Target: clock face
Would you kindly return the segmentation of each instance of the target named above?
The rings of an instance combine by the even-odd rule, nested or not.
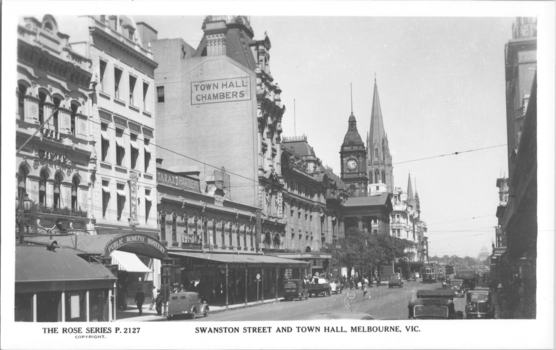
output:
[[[348,160],[347,164],[347,168],[350,170],[354,170],[357,166],[357,161],[353,159],[349,159],[351,160]]]

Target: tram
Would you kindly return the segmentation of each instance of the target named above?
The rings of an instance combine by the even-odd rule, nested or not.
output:
[[[434,283],[438,281],[443,281],[446,276],[446,271],[444,267],[440,265],[436,264],[425,264],[421,269],[422,282],[427,283]]]

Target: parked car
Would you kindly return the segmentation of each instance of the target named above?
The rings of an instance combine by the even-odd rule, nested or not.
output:
[[[485,318],[490,319],[494,318],[495,310],[492,301],[491,293],[489,289],[485,288],[477,288],[467,292],[466,309],[466,318],[470,319],[473,318]]]
[[[395,286],[400,287],[398,288],[403,288],[403,282],[400,276],[394,276],[389,280],[388,285],[389,288],[393,288]]]
[[[186,315],[193,319],[199,315],[203,315],[204,317],[208,317],[210,309],[207,303],[202,301],[198,298],[198,293],[194,292],[177,292],[170,294],[168,302],[168,314],[167,319],[169,320],[173,317],[180,315]]]
[[[283,296],[285,300],[292,300],[296,298],[303,299],[308,299],[308,290],[307,285],[303,279],[295,279],[291,280],[284,280],[284,292]]]
[[[332,293],[334,293],[338,294],[342,293],[343,287],[341,283],[339,281],[335,280],[331,282],[330,283],[330,289]]]

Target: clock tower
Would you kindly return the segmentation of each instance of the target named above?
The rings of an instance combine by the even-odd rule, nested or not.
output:
[[[367,196],[367,192],[368,178],[366,173],[367,165],[366,161],[367,157],[366,147],[358,132],[356,124],[356,120],[352,112],[349,118],[348,125],[348,130],[346,134],[340,151],[341,161],[341,177],[344,183],[346,184],[348,192],[353,196],[358,197],[363,197]]]

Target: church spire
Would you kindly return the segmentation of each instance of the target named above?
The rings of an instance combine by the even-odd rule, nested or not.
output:
[[[408,178],[407,196],[407,201],[409,202],[414,199],[413,190],[412,186],[411,177],[409,173]]]

